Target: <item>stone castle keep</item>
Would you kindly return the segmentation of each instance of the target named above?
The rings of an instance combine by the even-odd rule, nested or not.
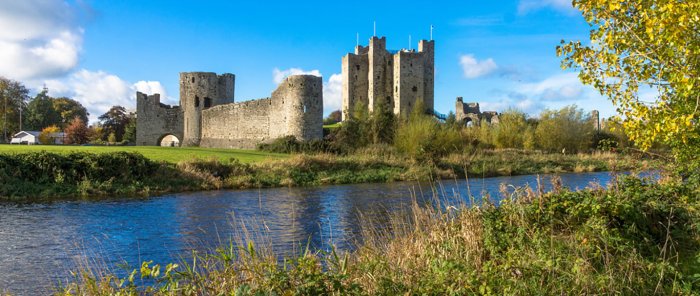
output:
[[[214,73],[201,72],[180,73],[180,106],[171,106],[160,103],[160,94],[149,95],[137,92],[137,129],[136,139],[137,145],[160,145],[164,138],[179,140],[170,142],[174,145],[250,149],[263,142],[290,135],[302,141],[322,138],[323,97],[321,77],[309,75],[288,76],[268,98],[234,103],[235,76],[231,74],[218,75]]]
[[[432,112],[434,105],[434,40],[419,40],[418,52],[410,50],[387,51],[386,46],[386,38],[373,36],[366,47],[359,45],[355,48],[355,52],[347,54],[342,60],[342,115],[343,120],[348,119],[357,103],[366,105],[371,113],[380,103],[399,116],[409,114],[418,100],[422,100],[428,112]]]

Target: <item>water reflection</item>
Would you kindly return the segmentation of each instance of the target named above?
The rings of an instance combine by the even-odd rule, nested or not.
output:
[[[69,271],[81,262],[118,271],[117,266],[124,263],[134,267],[144,260],[153,260],[156,264],[176,261],[190,249],[205,250],[229,241],[230,237],[247,229],[252,234],[264,234],[277,252],[289,252],[310,244],[312,248],[328,249],[332,244],[341,249],[350,249],[358,238],[360,219],[370,219],[376,223],[386,223],[391,212],[404,207],[415,197],[419,202],[426,201],[431,194],[430,185],[409,182],[386,184],[370,184],[254,190],[205,192],[172,195],[141,200],[130,199],[95,202],[78,201],[28,204],[0,203],[0,292],[7,290],[19,295],[33,295],[51,288],[51,284],[69,278]],[[485,193],[498,200],[500,183],[536,187],[537,176],[519,176],[470,180],[469,185],[463,180],[444,181],[436,188],[448,203],[469,202],[470,191],[475,197]],[[583,188],[594,182],[607,183],[612,176],[607,173],[561,174],[563,184],[571,188]],[[544,177],[543,185],[549,186],[549,177]]]

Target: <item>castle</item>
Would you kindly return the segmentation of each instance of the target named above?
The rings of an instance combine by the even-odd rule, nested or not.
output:
[[[231,74],[218,75],[214,73],[202,72],[180,73],[180,106],[171,106],[160,103],[160,94],[148,95],[137,92],[137,120],[136,145],[173,145],[249,149],[254,148],[259,143],[286,136],[294,136],[298,139],[304,141],[322,138],[323,99],[322,94],[322,81],[320,77],[309,75],[296,75],[287,77],[268,98],[234,103],[235,76]]]
[[[457,97],[455,108],[455,116],[457,121],[469,125],[480,125],[482,120],[490,124],[498,124],[499,122],[498,112],[494,111],[486,111],[482,112],[480,109],[479,103],[470,102],[466,103],[464,102],[462,97]]]
[[[400,116],[404,116],[410,113],[417,101],[422,100],[428,112],[432,112],[434,107],[434,40],[419,40],[418,52],[410,50],[387,51],[386,46],[386,38],[373,36],[369,41],[369,46],[365,47],[360,45],[356,46],[354,54],[350,52],[342,58],[342,119],[346,120],[351,116],[356,104],[366,105],[371,113],[380,104]]]

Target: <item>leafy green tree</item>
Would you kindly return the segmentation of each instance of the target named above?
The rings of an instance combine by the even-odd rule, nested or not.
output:
[[[26,110],[26,102],[29,97],[28,95],[29,91],[24,85],[19,82],[0,77],[0,107],[2,118],[0,118],[0,131],[2,134],[0,137],[0,142],[8,142],[11,136],[18,132],[19,132],[21,124],[20,122],[21,110]]]
[[[104,130],[104,134],[109,135],[113,134],[116,138],[115,142],[122,140],[127,126],[131,119],[125,108],[121,106],[113,106],[105,113],[99,116],[98,118],[100,121],[101,125]]]
[[[365,146],[369,143],[368,139],[370,138],[370,117],[367,110],[367,105],[361,102],[357,102],[353,107],[352,116],[344,121],[336,135],[336,144],[344,149],[348,149],[350,150]]]
[[[445,125],[451,127],[456,127],[462,124],[457,122],[455,113],[452,111],[450,111],[445,120]]]
[[[62,122],[61,115],[54,109],[53,100],[48,94],[48,90],[44,89],[31,100],[28,105],[26,115],[27,129],[36,130],[40,130],[53,125],[60,126]]]
[[[540,115],[540,119],[535,132],[535,137],[538,148],[552,152],[558,152],[563,150],[568,153],[574,153],[584,151],[591,146],[594,132],[594,128],[589,116],[575,106],[568,106],[558,110],[544,110]]]
[[[66,97],[59,98],[52,98],[53,108],[59,115],[61,119],[59,126],[64,129],[71,124],[71,123],[76,117],[80,118],[84,122],[88,122],[88,118],[89,114],[84,106],[77,101]]]
[[[524,112],[514,109],[509,109],[499,115],[499,123],[493,125],[493,137],[496,148],[516,148],[520,149],[524,148],[526,133],[528,126],[526,120],[527,116]]]
[[[336,110],[332,112],[323,120],[324,125],[329,125],[337,123],[341,121],[342,121],[342,114],[340,110]]]
[[[128,143],[132,143],[132,144],[136,142],[136,118],[133,117],[135,116],[130,116],[130,119],[128,123],[125,128],[124,136],[123,137],[123,141],[127,142]]]
[[[580,69],[579,77],[583,83],[592,85],[613,102],[621,116],[622,123],[631,140],[643,148],[649,148],[656,140],[673,148],[677,157],[697,160],[700,150],[700,37],[700,1],[656,0],[574,0],[572,4],[582,12],[585,19],[592,27],[589,44],[562,41],[562,45],[557,48],[557,54],[563,58],[562,67]],[[643,100],[639,90],[652,90],[658,92],[652,100]]]
[[[110,132],[112,133],[109,133],[107,140],[108,143],[113,144],[117,142],[117,138],[114,132]]]
[[[370,132],[371,142],[375,144],[385,143],[386,144],[392,144],[395,132],[395,116],[391,109],[383,104],[379,104],[371,114],[370,123]]]

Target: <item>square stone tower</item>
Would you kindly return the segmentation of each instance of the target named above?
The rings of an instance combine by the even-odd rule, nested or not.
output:
[[[417,51],[404,49],[396,51],[390,51],[386,49],[386,38],[373,36],[369,41],[369,47],[357,46],[354,53],[350,53],[342,58],[342,67],[343,87],[342,91],[343,105],[342,115],[344,121],[350,117],[356,104],[365,104],[371,113],[381,104],[388,110],[392,110],[397,116],[408,116],[418,100],[422,100],[427,108],[426,112],[432,112],[434,105],[434,40],[421,40]]]

